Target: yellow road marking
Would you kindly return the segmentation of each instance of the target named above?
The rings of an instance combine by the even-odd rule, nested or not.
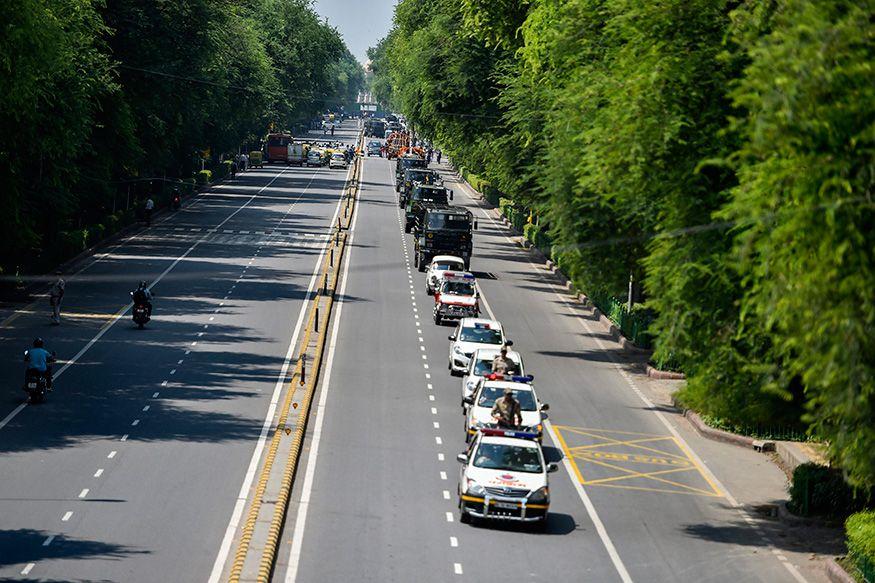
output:
[[[723,495],[690,453],[676,438],[670,436],[611,430],[592,429],[555,425],[560,447],[570,459],[576,477],[582,485],[592,485],[654,492],[691,494],[718,497]],[[621,474],[589,479],[584,477],[578,464],[577,459]],[[662,477],[692,471],[696,472],[712,490],[709,490]],[[563,432],[581,436],[598,442],[569,447]],[[679,455],[642,444],[661,442],[672,444],[685,455]],[[636,479],[650,481],[669,486],[673,489],[616,483]],[[672,468],[649,471],[639,471],[640,463]],[[639,466],[634,469],[619,464],[634,464]],[[601,449],[611,446],[609,452]],[[633,451],[621,451],[624,447]]]

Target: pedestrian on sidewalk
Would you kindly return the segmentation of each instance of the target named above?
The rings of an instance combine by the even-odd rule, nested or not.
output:
[[[51,319],[54,325],[60,325],[60,314],[61,304],[65,291],[65,282],[60,276],[51,288],[49,294],[50,305],[52,310],[52,314]]]
[[[439,148],[436,153],[436,159],[438,164],[442,163],[441,162],[442,156],[442,152]]]

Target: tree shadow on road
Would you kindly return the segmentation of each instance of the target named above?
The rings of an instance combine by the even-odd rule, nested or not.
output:
[[[0,530],[0,566],[13,565],[52,559],[119,558],[136,554],[148,554],[149,551],[139,550],[120,545],[90,540],[77,539],[63,534],[57,535],[49,546],[42,545],[51,533],[32,529],[16,529],[14,530]]]

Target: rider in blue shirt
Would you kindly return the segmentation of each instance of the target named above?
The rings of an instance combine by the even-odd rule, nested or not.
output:
[[[36,338],[33,342],[33,347],[26,352],[25,361],[27,365],[27,370],[36,370],[45,376],[47,380],[47,387],[51,389],[52,383],[52,379],[50,363],[54,357],[44,348],[44,341],[40,338]]]

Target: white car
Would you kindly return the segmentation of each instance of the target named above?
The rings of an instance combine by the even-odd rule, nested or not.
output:
[[[500,380],[481,380],[474,394],[462,402],[467,406],[466,419],[467,441],[474,437],[479,429],[491,427],[495,427],[495,422],[492,416],[492,411],[496,400],[504,395],[506,389],[512,389],[514,398],[520,403],[522,422],[519,430],[537,435],[537,439],[540,443],[543,433],[542,421],[546,418],[549,405],[540,403],[533,386],[527,383],[528,377],[511,376],[507,375]]]
[[[475,351],[464,373],[461,385],[462,389],[461,397],[463,401],[472,395],[477,386],[479,381],[487,375],[492,374],[492,363],[496,356],[500,355],[500,350],[491,348],[482,348]],[[514,351],[508,349],[507,356],[512,362],[516,364],[516,369],[510,372],[515,375],[525,376],[525,368],[521,355]]]
[[[491,348],[500,349],[502,345],[512,346],[513,342],[505,337],[502,326],[498,321],[478,318],[462,318],[453,334],[448,337],[450,341],[448,367],[452,375],[459,375],[464,373],[475,350],[482,348]]]
[[[433,317],[435,324],[440,325],[447,319],[458,319],[466,317],[478,317],[480,312],[479,297],[474,275],[466,272],[445,272],[442,280],[435,293],[434,300]]]
[[[345,155],[342,153],[333,153],[329,161],[329,169],[338,168],[346,169],[348,166]]]
[[[531,439],[532,435],[513,431],[484,429],[477,434],[465,453],[458,454],[457,459],[462,465],[458,489],[460,517],[460,523],[470,523],[472,518],[505,520],[536,523],[540,526],[546,525],[550,501],[548,474],[559,469],[555,462],[546,463],[540,444]]]
[[[438,255],[433,258],[426,271],[425,283],[426,293],[431,296],[439,286],[446,272],[465,272],[465,263],[463,259],[457,256],[445,255]]]

